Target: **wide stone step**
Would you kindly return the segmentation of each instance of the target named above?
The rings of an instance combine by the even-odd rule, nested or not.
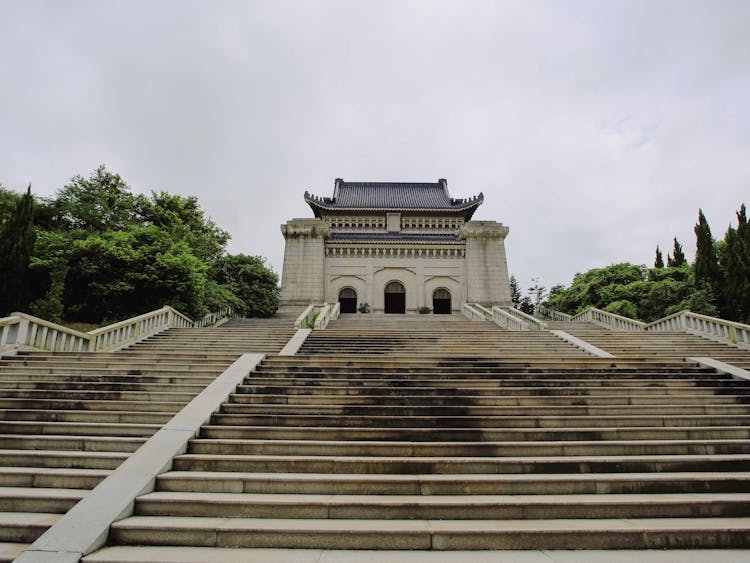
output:
[[[145,438],[123,437],[108,436],[104,437],[96,436],[76,436],[54,435],[45,436],[35,435],[23,435],[17,436],[5,434],[0,436],[0,449],[29,450],[71,450],[81,452],[133,452],[145,442]]]
[[[109,470],[97,469],[42,468],[36,467],[0,467],[0,487],[33,487],[79,489],[92,489],[111,472]]]
[[[90,423],[55,422],[7,421],[0,421],[0,433],[4,434],[27,435],[62,435],[129,437],[148,437],[154,434],[162,426],[157,424],[141,424],[121,423],[107,424],[102,422]]]
[[[360,425],[363,419],[372,419],[374,424],[384,418],[390,417],[407,418],[417,417],[464,416],[482,417],[499,416],[517,416],[584,415],[595,416],[600,415],[673,414],[692,415],[750,414],[750,405],[718,404],[713,405],[693,404],[685,405],[656,403],[633,405],[603,404],[559,405],[549,404],[545,406],[527,405],[496,406],[490,407],[468,407],[464,406],[452,407],[428,407],[372,406],[330,407],[291,405],[258,405],[230,403],[223,405],[221,409],[222,413],[252,416],[265,414],[284,418],[289,421],[291,416],[338,416],[357,417],[355,424]],[[340,425],[351,425],[351,422],[344,422]],[[248,424],[256,424],[252,420],[248,420]]]
[[[167,391],[138,391],[116,390],[99,390],[77,389],[68,390],[54,389],[0,389],[0,395],[6,398],[33,399],[53,399],[57,400],[76,399],[83,401],[110,400],[123,401],[168,402],[187,403],[198,393],[182,393]]]
[[[177,471],[207,471],[230,472],[355,474],[387,474],[396,475],[433,474],[490,474],[633,473],[697,471],[704,472],[744,471],[749,467],[750,455],[745,454],[699,455],[632,455],[588,456],[580,455],[521,457],[415,457],[345,456],[255,455],[194,454],[179,455],[174,459],[173,469]]]
[[[42,399],[16,398],[0,398],[0,409],[67,410],[114,411],[140,411],[177,412],[184,406],[185,402],[143,401],[104,400]]]
[[[34,541],[60,518],[62,515],[53,513],[0,512],[0,542],[30,543]]]
[[[286,494],[415,495],[464,495],[609,494],[706,493],[750,493],[750,472],[695,472],[554,474],[547,475],[525,474],[492,475],[472,474],[426,474],[422,475],[364,474],[332,474],[171,471],[157,476],[157,491]]]
[[[12,421],[53,422],[115,423],[125,423],[155,425],[162,425],[174,416],[174,412],[164,412],[114,411],[68,410],[26,409],[0,409],[0,420]]]
[[[650,495],[636,494],[619,495],[615,494],[517,495],[342,495],[166,492],[156,492],[141,496],[136,501],[135,514],[139,516],[181,516],[204,517],[338,519],[445,519],[458,520],[633,518],[678,518],[733,517],[750,515],[750,493],[690,493]]]
[[[198,439],[190,441],[190,452],[198,454],[255,455],[355,456],[438,457],[492,457],[517,456],[656,455],[750,454],[750,440],[742,439],[682,440],[586,440],[482,442],[377,442],[360,441],[346,442],[334,440],[328,441],[299,440],[207,440]],[[90,449],[98,448],[113,451],[127,451],[128,444],[111,439],[98,442],[87,440],[85,446]],[[35,437],[28,439],[43,446],[50,442]],[[0,438],[0,447],[18,443]],[[123,450],[113,450],[118,445]]]
[[[23,449],[17,450],[2,449],[0,453],[0,467],[34,467],[47,468],[114,469],[131,455],[127,452],[56,450],[27,450]]]
[[[333,549],[441,549],[595,549],[599,548],[660,549],[671,547],[746,547],[750,539],[750,518],[678,518],[579,520],[376,520],[212,518],[148,517],[131,517],[112,524],[111,538],[116,542],[137,545],[183,545],[229,547],[285,547]]]
[[[352,412],[353,409],[375,407],[385,412],[397,411],[402,408],[431,410],[442,409],[465,408],[469,413],[485,410],[480,407],[527,405],[532,406],[555,405],[632,405],[665,404],[692,405],[750,404],[750,396],[736,395],[718,395],[711,393],[699,393],[674,395],[656,394],[639,395],[634,393],[607,394],[553,393],[529,395],[501,393],[490,396],[457,395],[450,398],[419,395],[404,389],[402,394],[391,397],[389,401],[384,400],[382,396],[353,396],[347,397],[333,396],[307,397],[303,396],[291,397],[280,395],[262,395],[235,393],[229,399],[235,404],[256,405],[260,413],[268,407],[287,406],[294,410],[282,409],[286,412],[297,412],[298,407],[304,412],[312,409],[323,414],[327,412]]]
[[[84,489],[52,488],[0,487],[0,512],[32,512],[55,513],[63,514],[72,508],[89,491]]]
[[[623,414],[609,413],[613,409],[601,410],[592,416],[587,412],[591,409],[568,409],[562,414],[549,413],[549,409],[541,409],[530,412],[526,408],[526,414],[507,414],[503,416],[423,416],[401,417],[374,416],[308,415],[249,414],[246,409],[235,409],[225,404],[221,409],[231,411],[212,415],[212,423],[216,425],[238,426],[237,425],[291,427],[365,428],[369,427],[386,428],[421,428],[425,427],[446,428],[559,428],[571,425],[596,428],[621,425],[630,426],[721,426],[725,425],[746,426],[750,421],[750,416],[743,411],[735,414],[689,412],[682,414],[661,415],[662,409],[647,411],[632,408]]]
[[[750,439],[750,427],[703,426],[681,427],[640,427],[628,428],[618,427],[578,428],[574,427],[533,429],[524,428],[506,429],[489,428],[481,429],[467,427],[445,428],[309,428],[246,426],[222,426],[208,425],[201,428],[200,438],[215,440],[287,440],[310,441],[330,440],[347,441],[415,441],[419,442],[496,441],[593,440],[681,440]],[[4,425],[0,423],[0,431]]]

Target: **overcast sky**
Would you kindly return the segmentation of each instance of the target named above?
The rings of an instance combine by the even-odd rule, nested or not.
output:
[[[569,284],[574,273],[620,261],[652,264],[656,243],[667,252],[676,234],[692,259],[695,243],[692,228],[702,206],[716,236],[721,237],[742,202],[750,204],[750,0],[604,1],[240,1],[70,1],[0,0],[0,184],[20,192],[30,181],[37,195],[51,195],[77,173],[88,176],[100,163],[121,174],[135,193],[159,189],[197,197],[208,214],[233,236],[229,251],[265,256],[280,274],[284,248],[279,226],[289,218],[313,216],[303,200],[304,190],[330,196],[337,176],[349,181],[433,181],[446,177],[453,198],[485,193],[485,201],[473,218],[499,221],[511,227],[506,243],[509,267],[525,288],[536,275],[544,285]]]

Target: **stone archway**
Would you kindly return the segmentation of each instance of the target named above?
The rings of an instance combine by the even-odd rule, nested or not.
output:
[[[434,290],[432,295],[433,313],[436,314],[451,314],[452,310],[451,294],[447,289],[442,287]]]
[[[340,304],[340,313],[357,313],[357,293],[352,287],[345,287],[340,290],[338,296],[338,300]]]
[[[384,312],[387,314],[404,314],[406,311],[406,294],[404,285],[398,281],[392,281],[385,285],[384,294]]]

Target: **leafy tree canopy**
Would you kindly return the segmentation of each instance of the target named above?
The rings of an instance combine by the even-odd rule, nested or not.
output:
[[[242,313],[258,316],[272,316],[278,307],[278,276],[266,267],[262,258],[225,254],[229,235],[205,215],[196,197],[175,195],[164,191],[152,192],[148,195],[133,195],[123,178],[101,166],[89,177],[76,176],[52,198],[41,202],[33,230],[36,236],[23,269],[30,274],[26,283],[31,293],[31,311],[48,319],[99,323],[118,320],[146,312],[168,304],[196,319],[210,311],[230,306]],[[16,225],[22,219],[16,209],[23,196],[0,188],[0,225]],[[21,303],[15,291],[9,293],[16,302],[4,304],[4,309],[25,309],[28,303]]]

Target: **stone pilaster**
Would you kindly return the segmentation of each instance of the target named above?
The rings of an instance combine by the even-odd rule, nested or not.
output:
[[[285,239],[285,248],[281,286],[281,308],[286,309],[294,309],[305,306],[311,303],[323,303],[325,295],[324,291],[325,239],[329,232],[329,228],[322,219],[298,219],[290,220],[280,228]]]
[[[465,258],[466,270],[467,302],[474,303],[479,303],[486,306],[492,305],[509,306],[511,302],[508,270],[504,244],[504,240],[509,232],[509,228],[500,223],[493,221],[469,221],[463,225],[458,235],[466,241],[466,251]]]

